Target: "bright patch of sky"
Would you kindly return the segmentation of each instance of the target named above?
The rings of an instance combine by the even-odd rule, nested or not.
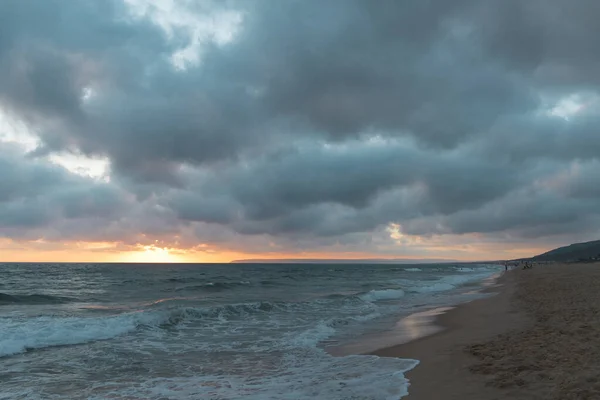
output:
[[[39,138],[28,128],[26,124],[19,120],[14,118],[6,112],[0,108],[0,143],[6,143],[15,144],[22,149],[24,153],[32,151],[36,149],[40,143]]]
[[[598,104],[599,96],[596,94],[588,94],[576,93],[564,97],[558,100],[553,106],[549,108],[548,113],[549,115],[562,118],[568,121],[572,118],[584,112],[589,111],[593,106]]]
[[[54,153],[48,156],[49,161],[53,163],[61,166],[71,172],[78,175],[108,182],[110,181],[110,163],[108,158],[92,158],[81,154],[65,153]]]
[[[129,7],[131,14],[134,18],[146,18],[161,28],[169,39],[174,40],[179,39],[178,34],[183,32],[187,37],[187,44],[173,53],[171,57],[171,62],[176,69],[184,70],[191,66],[197,66],[201,61],[203,46],[208,43],[213,43],[219,45],[224,45],[232,41],[239,31],[242,21],[242,14],[234,10],[211,9],[209,2],[199,4],[185,0],[124,0]]]
[[[399,240],[403,239],[405,235],[404,236],[401,232],[401,227],[399,224],[393,223],[389,223],[391,224],[388,224],[387,230],[391,238],[395,240]]]
[[[108,158],[93,158],[80,154],[63,152],[61,153],[52,153],[47,156],[48,161],[61,166],[70,172],[82,176],[105,181],[110,181],[110,163]],[[23,153],[28,153],[34,151],[40,144],[40,138],[23,122],[14,118],[9,114],[0,108],[0,145],[3,143],[15,145],[22,150]]]
[[[83,102],[87,104],[88,103],[96,96],[96,92],[93,88],[89,87],[84,87],[82,91],[81,98]]]

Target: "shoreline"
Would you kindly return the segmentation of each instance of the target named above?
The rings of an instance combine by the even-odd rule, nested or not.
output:
[[[458,295],[459,296],[477,295],[470,298],[453,297],[447,304],[442,303],[428,306],[422,309],[403,316],[396,316],[385,330],[363,334],[355,340],[344,343],[323,348],[329,354],[336,357],[352,355],[371,355],[380,350],[394,347],[425,338],[444,330],[437,321],[439,317],[457,307],[470,302],[489,297],[489,293],[495,292],[495,288],[501,281],[504,271],[493,274],[477,282],[477,286]]]
[[[517,311],[513,306],[512,302],[519,270],[511,270],[502,274],[494,283],[482,289],[481,293],[489,293],[493,295],[442,309],[427,322],[432,333],[408,342],[380,349],[369,353],[382,357],[397,357],[418,360],[419,364],[404,374],[410,382],[408,399],[415,400],[422,399],[426,400],[439,398],[468,400],[499,399],[502,394],[497,388],[486,386],[486,377],[470,373],[468,366],[477,362],[477,358],[464,351],[467,346],[491,339],[500,334],[527,326],[529,322],[525,313]]]
[[[497,295],[460,305],[438,318],[436,322],[445,327],[443,331],[408,343],[379,350],[372,354],[383,357],[413,358],[421,362],[405,374],[410,381],[407,399],[492,400],[600,400],[600,276],[600,263],[543,264],[528,270],[514,270],[503,275],[500,285],[490,290],[497,290]]]

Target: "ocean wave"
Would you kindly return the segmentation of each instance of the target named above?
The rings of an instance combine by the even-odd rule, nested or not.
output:
[[[410,288],[409,291],[415,293],[419,293],[440,292],[447,291],[455,289],[458,286],[448,283],[441,282],[437,282],[430,285],[419,286]]]
[[[473,272],[481,270],[481,268],[463,267],[455,267],[454,270],[460,272]]]
[[[165,280],[169,282],[180,283],[186,283],[190,281],[190,279],[188,278],[169,278]]]
[[[182,307],[160,310],[147,310],[102,317],[60,317],[44,316],[32,318],[0,318],[0,357],[13,355],[36,349],[59,346],[84,344],[101,340],[108,340],[140,330],[171,329],[186,322],[201,321],[209,327],[215,324],[220,325],[234,321],[253,321],[278,320],[277,316],[266,316],[276,312],[280,315],[288,315],[294,311],[306,311],[307,303],[254,302],[212,307]],[[320,340],[333,334],[337,327],[343,326],[355,321],[362,321],[374,318],[379,314],[373,313],[369,315],[357,315],[321,321],[313,327],[300,333],[294,332],[294,339],[287,341],[286,347],[316,345]],[[258,314],[262,314],[262,319],[254,319]]]
[[[167,310],[168,315],[162,325],[177,325],[183,322],[193,320],[213,320],[222,322],[238,320],[248,320],[255,316],[262,316],[263,320],[266,315],[271,314],[278,313],[286,315],[302,313],[310,313],[315,312],[324,307],[327,308],[332,306],[332,301],[327,301],[318,300],[310,302],[279,302],[263,301],[243,303],[206,307],[178,307]],[[350,299],[357,299],[359,296],[350,296]]]
[[[155,312],[136,312],[107,317],[88,317],[84,318],[72,317],[55,317],[47,316],[25,319],[4,318],[0,320],[0,357],[12,355],[35,349],[58,346],[80,344],[94,341],[111,339],[133,331],[143,326],[156,327],[167,321],[169,316]]]
[[[285,284],[285,283],[272,280],[262,280],[261,282],[260,280],[260,285],[265,286],[286,286],[289,284]]]
[[[404,268],[403,270],[407,272],[420,272],[423,270],[420,268]]]
[[[218,319],[222,321],[231,319],[248,317],[254,314],[263,314],[278,311],[288,312],[295,303],[275,302],[262,301],[264,302],[255,302],[226,305],[210,307],[182,307],[171,310],[168,319],[168,323],[174,325],[191,318],[198,319]]]
[[[324,321],[320,321],[313,327],[300,332],[293,332],[285,336],[278,345],[279,348],[313,347],[320,342],[332,336],[336,333],[336,329],[331,322]]]
[[[372,290],[359,296],[359,298],[365,301],[371,302],[383,300],[392,300],[402,298],[405,294],[404,290],[400,289],[384,289],[380,290]]]
[[[15,304],[55,304],[66,303],[75,301],[76,300],[68,297],[54,296],[41,294],[21,295],[11,295],[4,293],[0,293],[0,305]]]
[[[469,283],[480,281],[488,277],[492,274],[488,269],[484,272],[447,276],[437,280],[427,281],[403,279],[393,282],[395,287],[384,289],[378,289],[360,293],[346,294],[337,293],[326,296],[326,299],[333,300],[342,300],[359,299],[364,302],[368,302],[373,303],[384,300],[395,300],[400,299],[408,295],[425,293],[450,291]]]
[[[459,272],[464,272],[468,273],[475,272],[484,272],[492,270],[496,270],[499,268],[498,267],[494,265],[484,264],[476,264],[478,265],[468,266],[456,266],[452,267],[453,270]]]
[[[270,323],[277,327],[282,321],[291,322],[289,315],[308,315],[320,311],[324,307],[332,307],[332,301],[319,301],[291,303],[263,301],[204,307],[185,307],[180,305],[174,307],[154,308],[108,316],[65,317],[43,316],[32,318],[17,317],[0,318],[0,357],[17,354],[31,350],[57,346],[82,344],[102,340],[111,339],[145,329],[152,330],[172,329],[178,326],[194,323],[206,328],[235,324],[239,327]],[[315,344],[320,340],[334,333],[336,329],[356,321],[363,321],[375,318],[378,314],[370,308],[361,306],[353,309],[357,314],[318,321],[316,325],[301,333],[294,340],[290,340],[287,346]],[[378,291],[382,293],[371,293],[372,298],[388,298],[393,294],[386,291]],[[355,295],[351,300],[364,304]],[[368,316],[360,313],[365,311],[369,311]]]
[[[365,322],[381,316],[380,312],[373,312],[363,315],[357,315],[333,318],[319,321],[315,326],[298,332],[291,332],[286,335],[277,343],[277,347],[285,349],[298,348],[309,348],[317,346],[320,342],[333,336],[338,332],[338,329],[343,328],[351,324],[356,323]]]
[[[406,289],[408,292],[417,293],[421,293],[440,292],[452,290],[469,283],[480,281],[490,276],[490,273],[478,273],[480,274],[460,275],[456,275],[448,276],[436,281],[425,281],[419,282]]]
[[[187,325],[210,330],[216,327],[223,329],[230,326],[238,328],[245,326],[272,326],[278,329],[288,325],[295,331],[295,336],[286,338],[290,346],[314,345],[319,341],[334,334],[340,328],[356,321],[376,318],[379,312],[384,312],[375,303],[384,300],[400,300],[406,295],[450,290],[473,281],[481,280],[490,275],[490,271],[486,273],[453,275],[434,281],[414,281],[406,280],[396,286],[385,289],[376,289],[360,293],[341,293],[304,302],[261,301],[202,307],[185,307],[181,304],[163,302],[148,306],[141,311],[124,313],[108,316],[65,317],[45,316],[30,318],[14,317],[0,318],[0,357],[20,353],[29,350],[55,346],[80,344],[113,338],[146,329],[154,330],[171,329],[180,325]],[[339,317],[332,318],[329,312],[324,313],[323,318],[298,332],[295,320],[296,316],[301,320],[307,316],[320,315],[325,309],[340,309]]]
[[[169,328],[190,320],[203,320],[224,321],[246,318],[254,314],[277,311],[287,311],[289,304],[270,302],[256,302],[210,307],[182,307],[159,310],[150,310],[131,312],[111,316],[99,317],[62,317],[44,316],[33,318],[0,318],[0,357],[17,354],[30,350],[56,346],[81,344],[101,340],[111,339],[143,328],[152,329]]]
[[[249,285],[252,284],[248,281],[240,281],[238,282],[209,282],[199,285],[195,285],[183,286],[174,290],[178,291],[196,291],[200,290],[209,291],[221,291]]]

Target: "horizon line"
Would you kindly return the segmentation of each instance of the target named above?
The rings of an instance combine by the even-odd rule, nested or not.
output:
[[[281,264],[313,264],[324,263],[337,264],[366,262],[387,264],[398,263],[407,263],[414,262],[423,264],[446,263],[475,263],[490,262],[513,261],[511,260],[463,260],[441,259],[239,259],[228,261],[218,262],[186,261],[169,262],[161,261],[143,261],[139,262],[125,261],[30,261],[0,261],[0,264],[80,264],[88,263],[91,264],[129,264],[133,265],[146,264],[247,264],[256,264],[260,263]]]

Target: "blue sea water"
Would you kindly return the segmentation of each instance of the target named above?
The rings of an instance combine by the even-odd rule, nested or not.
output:
[[[474,291],[483,281],[500,271],[495,265],[363,265],[183,264],[8,264],[0,264],[0,399],[397,399],[406,394],[408,386],[403,374],[419,361],[330,351],[389,330],[396,320],[418,312],[465,301],[480,295]]]

